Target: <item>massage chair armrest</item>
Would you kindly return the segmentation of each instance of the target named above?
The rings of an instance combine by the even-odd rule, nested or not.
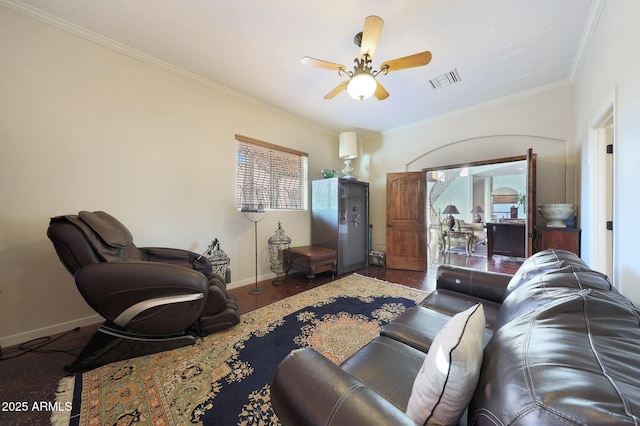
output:
[[[122,327],[130,327],[129,321],[135,319],[130,315],[137,315],[164,308],[167,316],[177,316],[172,319],[174,326],[168,328],[180,329],[184,323],[187,327],[195,322],[202,312],[207,302],[209,284],[207,278],[198,271],[170,264],[139,261],[137,262],[111,263],[99,263],[87,265],[79,269],[75,275],[76,285],[88,304],[102,316]],[[141,322],[139,317],[133,322]]]
[[[362,425],[416,425],[413,421],[401,410],[370,388],[311,348],[304,348],[290,353],[277,369],[271,384],[271,401],[273,409],[283,425],[343,425],[347,426]]]
[[[510,281],[513,276],[509,274],[483,271],[468,268],[449,265],[440,265],[437,270],[436,289],[444,289],[457,292],[463,294],[488,300],[497,303],[502,303],[505,294],[505,290]]]
[[[146,260],[152,262],[167,263],[194,269],[205,275],[208,275],[212,273],[212,267],[209,260],[205,257],[193,252],[186,250],[174,248],[154,247],[141,247],[138,248]]]

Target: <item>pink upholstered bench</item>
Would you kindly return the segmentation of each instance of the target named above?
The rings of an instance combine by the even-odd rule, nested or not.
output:
[[[334,278],[337,270],[337,252],[333,249],[322,247],[309,245],[309,246],[292,247],[285,251],[285,255],[289,258],[289,269],[305,272],[310,282],[314,279],[316,274],[322,272],[331,271]]]

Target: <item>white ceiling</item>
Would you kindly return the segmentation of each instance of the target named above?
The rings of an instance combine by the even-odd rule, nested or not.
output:
[[[387,130],[481,103],[512,95],[571,82],[600,0],[325,0],[319,1],[283,0],[0,0],[0,4],[10,4],[16,9],[29,10],[33,7],[104,37],[247,96],[297,115],[336,132],[352,129],[362,134]],[[351,66],[360,49],[353,43],[353,36],[363,29],[364,17],[378,14],[385,22],[373,62],[375,70],[384,61],[427,50],[432,51],[433,59],[428,66],[398,71],[377,78],[390,94],[387,100],[352,100],[345,91],[330,101],[322,97],[343,80],[336,72],[302,65],[300,59],[307,56]],[[432,89],[428,80],[455,69],[459,72],[461,83],[437,90]]]

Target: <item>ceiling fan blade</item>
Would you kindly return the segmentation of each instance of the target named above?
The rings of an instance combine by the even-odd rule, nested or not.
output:
[[[313,58],[309,57],[303,57],[300,62],[305,65],[317,67],[327,69],[333,70],[337,70],[341,69],[346,70],[346,67],[343,65],[334,63]]]
[[[344,90],[346,89],[348,81],[346,81],[341,83],[326,95],[325,94],[324,99],[328,100],[333,98],[338,94]]]
[[[427,65],[432,59],[432,55],[430,51],[426,51],[420,53],[384,62],[381,66],[381,71],[386,71],[388,72]]]
[[[364,27],[362,37],[360,55],[362,57],[366,54],[372,59],[381,33],[383,24],[383,20],[377,16],[374,15],[366,17]]]
[[[383,100],[389,97],[389,94],[385,88],[376,80],[377,85],[376,89],[374,93],[375,97],[379,100]]]

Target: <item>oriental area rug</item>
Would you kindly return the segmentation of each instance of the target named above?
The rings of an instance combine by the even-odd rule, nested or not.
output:
[[[270,405],[270,382],[279,363],[294,349],[311,346],[338,365],[378,335],[382,326],[426,297],[426,292],[354,274],[298,294],[242,315],[240,324],[230,329],[199,339],[195,345],[114,363],[65,379],[60,383],[58,401],[63,404],[72,400],[73,409],[61,418],[51,418],[54,424],[87,426],[92,425],[280,425]]]

